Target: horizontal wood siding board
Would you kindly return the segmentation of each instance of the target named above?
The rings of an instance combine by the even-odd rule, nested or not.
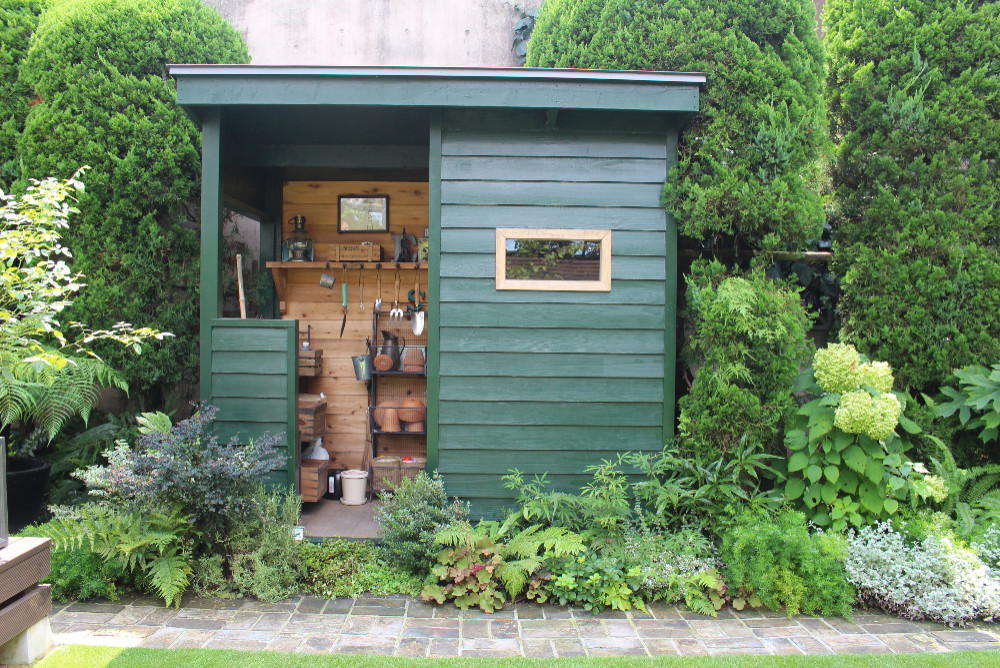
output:
[[[521,181],[598,182],[619,183],[648,183],[662,186],[666,178],[665,163],[662,158],[647,159],[641,158],[540,157],[480,156],[453,156],[442,160],[442,180]]]
[[[212,354],[212,373],[252,373],[268,375],[273,374],[285,376],[288,371],[287,355],[283,353],[220,351]]]
[[[602,403],[612,400],[620,402],[645,402],[656,401],[662,403],[663,387],[662,379],[545,377],[531,376],[521,378],[499,377],[449,376],[442,381],[439,396],[441,400],[461,401],[473,396],[480,401],[532,401],[542,403]]]
[[[500,476],[508,471],[504,470],[501,474],[488,473],[482,474],[454,473],[445,476],[445,488],[449,496],[457,496],[470,499],[512,499],[514,495],[512,491],[505,489]],[[547,480],[550,484],[549,489],[573,493],[579,492],[582,487],[592,480],[592,476],[581,473],[577,475],[569,475],[557,474],[547,476]],[[519,468],[517,459],[512,459],[510,469]],[[600,463],[597,459],[594,464]]]
[[[631,352],[616,355],[587,353],[548,353],[544,354],[512,353],[472,353],[448,352],[441,355],[440,368],[442,376],[525,377],[621,378],[648,379],[663,379],[663,355],[637,355]]]
[[[213,351],[264,352],[284,352],[287,334],[284,330],[271,328],[236,328],[224,326],[213,328],[212,346]]]
[[[485,499],[473,498],[468,500],[470,508],[470,517],[473,521],[486,520],[499,521],[504,519],[505,515],[504,510],[513,507],[513,503],[511,498],[491,498]]]
[[[495,255],[460,253],[442,254],[440,272],[442,279],[453,278],[495,278],[496,272]],[[665,265],[662,257],[634,257],[624,261],[612,262],[612,280],[663,280],[665,276]]]
[[[279,422],[288,415],[288,398],[269,399],[261,398],[228,398],[215,396],[214,403],[219,409],[220,418],[233,422]]]
[[[636,330],[649,329],[664,330],[664,315],[662,307],[623,305],[553,304],[505,304],[502,308],[495,304],[470,302],[462,303],[441,303],[440,310],[441,322],[450,327],[505,327],[523,329],[541,329],[555,327],[562,329],[619,329]]]
[[[248,421],[229,421],[218,418],[214,424],[213,435],[217,437],[220,443],[227,443],[236,437],[239,442],[245,442],[249,439],[257,440],[267,434],[274,436],[284,435],[288,425],[284,422]],[[286,446],[287,440],[283,437],[279,442]]]
[[[527,132],[508,134],[481,130],[448,133],[442,143],[443,164],[452,156],[512,157],[545,158],[561,157],[653,159],[666,160],[666,144],[649,136],[638,136],[578,133]]]
[[[462,401],[440,400],[439,421],[444,432],[444,425],[481,425],[488,430],[493,425],[514,425],[537,426],[553,425],[574,426],[611,426],[628,427],[633,426],[656,427],[662,424],[662,403],[655,402],[643,403],[591,403],[584,406],[578,403],[547,403],[512,401],[501,402],[481,401]],[[443,393],[448,383],[443,377],[441,383]]]
[[[663,354],[663,334],[654,330],[635,330],[595,329],[569,332],[554,325],[552,329],[521,330],[504,328],[451,328],[446,323],[441,328],[440,348],[442,352],[580,353],[603,354]]]
[[[660,450],[662,446],[661,427],[612,427],[592,426],[582,430],[578,425],[562,426],[552,425],[530,426],[490,425],[446,425],[440,432],[440,448],[442,453],[456,451],[446,456],[463,458],[468,457],[464,450],[499,450],[511,452],[510,458],[519,457],[516,453],[522,450],[573,451],[578,450],[608,450],[618,452],[641,450]]]
[[[610,229],[614,232],[622,230],[665,232],[666,227],[666,214],[662,208],[634,208],[610,206],[577,207],[512,205],[498,206],[479,206],[459,204],[442,204],[442,231],[454,228],[473,228],[493,230],[499,227],[530,228]]]
[[[612,245],[613,257],[634,256],[654,256],[662,258],[666,235],[660,231],[628,231],[614,230],[612,233],[613,241]],[[442,245],[447,248],[449,253],[462,253],[495,255],[495,231],[491,229],[450,228],[442,231]],[[605,221],[609,229],[614,221],[609,219]]]
[[[216,397],[287,399],[287,384],[283,376],[248,374],[230,374],[218,373],[213,379],[213,392]]]
[[[506,474],[513,468],[531,476],[543,474],[554,475],[571,475],[578,474],[590,466],[598,464],[605,460],[617,462],[620,452],[612,450],[582,450],[553,452],[547,449],[531,450],[519,450],[515,453],[494,449],[462,451],[462,456],[448,456],[442,457],[439,470],[448,480],[458,474],[481,474],[494,471],[498,477]],[[622,470],[627,473],[634,473],[634,468],[623,465]]]
[[[491,277],[478,279],[460,278],[447,279],[441,282],[441,303],[455,302],[496,304],[501,309],[507,304],[549,304],[553,303],[614,305],[618,304],[643,305],[662,308],[664,301],[663,281],[647,281],[635,280],[614,282],[610,292],[561,292],[556,296],[550,292],[520,291],[496,291],[495,286],[495,279]]]
[[[442,181],[442,204],[504,205],[569,206],[627,206],[635,208],[661,208],[660,200],[663,188],[662,184],[594,183],[502,181]]]

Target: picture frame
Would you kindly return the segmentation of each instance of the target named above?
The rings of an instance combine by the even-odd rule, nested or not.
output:
[[[339,195],[338,200],[338,233],[381,233],[388,232],[389,204],[389,195]]]

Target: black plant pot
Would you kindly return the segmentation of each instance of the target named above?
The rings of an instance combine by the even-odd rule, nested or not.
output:
[[[6,482],[8,506],[9,530],[11,534],[17,533],[37,520],[44,504],[47,485],[52,463],[33,457],[16,456],[7,458],[6,473]]]

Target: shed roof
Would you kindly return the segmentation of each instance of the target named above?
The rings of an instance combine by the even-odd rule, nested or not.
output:
[[[170,65],[170,73],[178,83],[178,102],[195,113],[202,107],[256,105],[310,105],[343,106],[525,108],[619,110],[693,113],[698,111],[699,86],[707,80],[704,73],[589,70],[532,68],[450,68],[205,65]]]

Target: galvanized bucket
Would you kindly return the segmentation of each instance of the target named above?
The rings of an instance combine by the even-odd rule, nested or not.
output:
[[[7,502],[6,465],[6,450],[5,439],[0,436],[0,549],[6,547],[8,542]]]

